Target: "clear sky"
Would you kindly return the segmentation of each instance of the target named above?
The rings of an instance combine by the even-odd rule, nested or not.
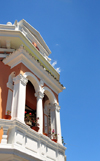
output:
[[[67,88],[60,94],[59,98],[61,109],[61,116],[62,134],[67,145],[66,156],[67,154],[67,161],[100,161],[100,1],[98,0],[35,0],[5,0],[0,2],[0,24],[5,24],[10,20],[13,24],[16,19],[19,21],[22,19],[24,19],[35,28],[38,30],[53,53],[50,56],[53,62],[57,61],[55,68],[60,67],[61,71],[60,82]]]

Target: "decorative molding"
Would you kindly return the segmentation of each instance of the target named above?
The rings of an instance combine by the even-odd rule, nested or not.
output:
[[[35,97],[43,99],[44,95],[40,90],[39,92],[35,93]]]
[[[57,112],[60,112],[60,106],[56,103],[52,104],[49,104],[48,107],[51,111],[57,110]]]
[[[29,41],[33,44],[34,41],[37,45],[38,43],[38,46],[40,50],[39,52],[45,57],[44,55],[46,55],[49,61],[48,54],[48,52],[46,50],[40,43],[34,35],[24,26],[23,26],[21,30],[22,30],[24,35],[28,38]]]
[[[0,54],[0,58],[5,58],[10,54]]]
[[[40,80],[40,85],[41,87],[45,85],[44,84],[43,80]]]
[[[40,63],[36,61],[34,57],[33,57],[21,46],[20,48],[10,55],[3,60],[4,63],[9,65],[12,68],[21,63],[22,63],[36,75],[41,79],[46,80],[44,81],[48,86],[49,84],[50,88],[58,94],[59,93],[65,88],[63,87],[62,86],[59,81],[56,80],[46,71],[45,70],[40,64]]]
[[[28,23],[27,24],[27,20],[26,22],[24,19],[19,22],[19,26],[23,26],[22,27],[27,29],[29,32],[30,30],[30,33],[34,36],[35,34],[37,39],[40,43],[45,49],[48,53],[48,55],[52,53],[51,52],[49,48],[43,39],[39,32]]]
[[[39,90],[40,83],[36,76],[32,73],[30,72],[25,72],[23,76],[26,78],[28,77],[28,78],[31,82],[33,85],[35,89],[35,92],[39,91],[40,89]]]
[[[56,103],[54,103],[54,108],[58,111],[56,112],[60,112],[60,108],[62,108]]]
[[[0,52],[14,52],[15,50],[16,49],[12,49],[0,48]],[[8,55],[8,54],[7,53],[7,55]]]
[[[25,36],[27,36],[27,32],[24,32],[26,31],[22,28],[21,30]]]
[[[17,84],[21,81],[22,84],[25,85],[27,84],[28,80],[29,79],[25,78],[22,74],[19,74],[19,75],[13,78],[14,84]]]
[[[19,30],[15,31],[17,30],[12,31],[14,30],[0,30],[0,36],[3,36],[5,39],[5,41],[8,37],[10,41],[11,40],[10,37],[13,38],[14,36],[14,40],[11,44],[11,46],[15,48],[16,49],[18,49],[22,43],[23,44],[24,44],[26,50],[29,50],[27,51],[31,54],[30,55],[34,56],[37,60],[41,62],[41,66],[43,66],[49,74],[53,75],[54,78],[58,80],[59,80],[59,74],[53,66],[47,61],[43,55],[42,53],[37,50],[29,39]]]

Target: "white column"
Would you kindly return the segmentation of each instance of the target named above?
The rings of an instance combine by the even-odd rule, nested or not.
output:
[[[61,129],[60,116],[60,106],[55,103],[54,105],[55,107],[55,111],[56,121],[57,135],[58,139],[57,140],[58,143],[62,144],[62,140]]]
[[[13,120],[15,118],[24,123],[24,118],[25,108],[25,104],[26,90],[26,85],[28,81],[27,78],[26,78],[21,74],[19,74],[19,75],[13,78],[14,84],[13,97],[12,104],[11,115]]]
[[[13,85],[9,82],[7,83],[8,91],[8,95],[6,109],[6,114],[8,110],[11,111],[12,100],[13,92]]]
[[[43,134],[43,105],[42,100],[44,96],[44,94],[43,93],[39,91],[37,94],[34,95],[37,97],[37,104],[36,117],[40,119],[38,119],[39,127],[39,133]]]

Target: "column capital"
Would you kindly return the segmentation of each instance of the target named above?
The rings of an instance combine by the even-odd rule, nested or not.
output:
[[[58,113],[60,110],[60,106],[56,103],[52,104],[50,104],[49,103],[48,108],[51,109],[51,111],[57,110]]]
[[[17,76],[13,78],[14,84],[18,84],[20,82],[24,85],[26,85],[28,81],[27,77],[26,79],[22,74],[21,74],[17,75]]]
[[[57,112],[60,112],[60,108],[62,108],[56,103],[53,104],[55,109],[56,109]]]
[[[39,92],[35,93],[35,97],[43,99],[44,95],[41,91],[37,91]]]

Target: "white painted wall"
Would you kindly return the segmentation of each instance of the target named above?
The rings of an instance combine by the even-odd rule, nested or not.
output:
[[[6,143],[5,141],[5,145],[3,142],[1,142],[0,147],[0,157],[2,152],[3,152],[4,156],[11,154],[11,158],[12,157],[14,153],[17,159],[18,156],[19,160],[19,161],[23,161],[22,160],[24,157],[25,161],[65,161],[65,150],[66,148],[58,143],[53,142],[51,139],[46,136],[34,131],[28,126],[24,124],[17,120],[7,120],[1,119],[0,124],[0,128],[1,126],[5,129],[6,127],[6,133],[8,128],[8,132],[7,134],[8,138]],[[5,161],[8,161],[6,158]],[[9,161],[13,161],[13,158],[12,160]],[[2,157],[3,159],[3,156]]]

